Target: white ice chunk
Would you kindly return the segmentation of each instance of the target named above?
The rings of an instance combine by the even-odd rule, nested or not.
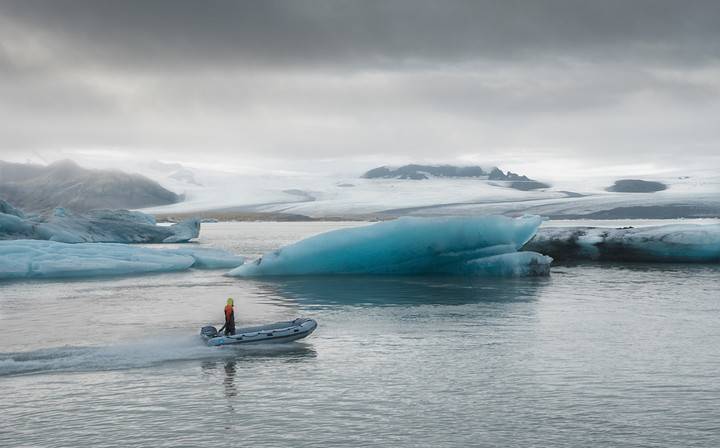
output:
[[[436,273],[464,275],[493,271],[488,267],[469,267],[467,261],[514,253],[535,233],[543,218],[530,216],[514,219],[498,216],[483,217],[401,218],[368,226],[337,230],[311,237],[268,254],[229,272],[231,276],[291,275],[308,274],[429,274]],[[514,260],[522,264],[530,260],[509,257],[495,259],[501,264],[506,265]],[[510,272],[506,267],[498,267],[498,271]]]
[[[71,213],[67,210],[61,207],[55,207],[54,211],[53,216],[58,217],[66,217],[71,215]]]

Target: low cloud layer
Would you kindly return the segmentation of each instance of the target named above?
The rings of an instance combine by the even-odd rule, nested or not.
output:
[[[720,3],[700,1],[396,1],[323,1],[201,2],[179,1],[0,1],[0,159],[17,158],[35,151],[79,151],[110,150],[151,155],[166,160],[245,164],[268,163],[291,166],[301,162],[333,161],[363,165],[411,161],[459,161],[561,168],[651,170],[719,167],[720,55]]]

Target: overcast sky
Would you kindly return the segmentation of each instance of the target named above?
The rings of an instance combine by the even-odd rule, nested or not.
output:
[[[168,162],[223,167],[250,165],[322,170],[338,168],[363,170],[379,165],[415,162],[494,165],[540,178],[566,170],[591,174],[614,173],[641,174],[674,169],[720,168],[720,2],[687,0],[525,0],[471,1],[378,0],[138,1],[0,0],[0,159],[18,161],[47,154],[109,156],[146,155]]]

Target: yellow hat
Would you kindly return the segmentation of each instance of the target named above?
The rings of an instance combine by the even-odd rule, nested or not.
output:
[[[232,298],[228,298],[227,304],[229,305],[233,305],[234,301]]]

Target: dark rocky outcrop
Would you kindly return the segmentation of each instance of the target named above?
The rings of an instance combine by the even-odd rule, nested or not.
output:
[[[666,185],[659,182],[630,179],[616,181],[614,185],[605,189],[607,191],[611,192],[634,193],[648,193],[660,191],[667,189]]]
[[[447,165],[432,166],[411,164],[392,170],[386,166],[380,167],[368,171],[361,177],[367,179],[376,179],[380,178],[391,179],[393,178],[405,180],[425,180],[431,177],[442,178],[473,178],[496,181],[511,181],[508,187],[526,191],[543,188],[548,188],[549,185],[536,181],[509,171],[506,173],[495,166],[490,172],[484,171],[480,166],[468,166],[462,167]]]
[[[538,189],[549,188],[550,185],[541,182],[530,180],[526,180],[522,181],[514,181],[510,183],[509,187],[515,189],[523,191],[529,191]]]
[[[362,177],[367,179],[382,178],[392,178],[416,180],[421,180],[428,179],[430,176],[444,178],[487,178],[488,174],[481,167],[477,166],[460,167],[448,165],[431,166],[425,165],[409,164],[393,170],[385,166],[373,169],[365,173]]]

